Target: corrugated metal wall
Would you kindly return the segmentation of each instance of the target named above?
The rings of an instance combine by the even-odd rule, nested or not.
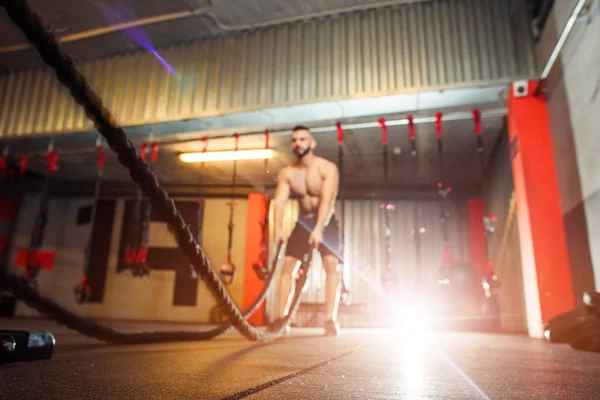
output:
[[[344,226],[345,244],[344,255],[347,280],[354,304],[363,304],[367,306],[367,315],[340,315],[340,322],[345,326],[364,326],[380,323],[386,302],[382,296],[383,292],[380,279],[384,253],[384,240],[385,216],[378,200],[345,200]],[[426,228],[427,232],[422,235],[421,260],[422,281],[436,284],[438,277],[438,271],[442,261],[444,245],[442,225],[439,218],[440,214],[439,202],[432,200],[418,201],[392,201],[397,210],[392,211],[390,225],[392,245],[392,261],[398,273],[398,283],[393,292],[397,295],[407,295],[415,286],[417,273],[416,252],[413,236],[409,233],[415,227],[415,214],[419,225]],[[448,225],[449,246],[453,257],[456,261],[470,262],[467,204],[463,201],[448,201],[447,210],[450,214]],[[313,303],[325,303],[325,273],[322,267],[320,257],[316,256],[310,271],[306,289],[301,301]],[[289,235],[297,219],[298,207],[297,202],[287,202],[284,217],[284,229]],[[268,295],[267,312],[270,316],[274,315],[277,309],[278,284],[273,284]],[[336,216],[340,219],[341,202],[338,200]],[[270,248],[271,260],[274,255],[275,249],[272,243]]]
[[[332,18],[270,28],[164,49],[159,52],[177,71],[171,75],[151,53],[141,53],[117,56],[81,65],[81,70],[124,126],[201,117],[259,108],[349,98],[367,97],[461,86],[472,86],[533,75],[535,62],[524,7],[519,1],[475,0],[442,0],[358,13]],[[0,77],[0,137],[87,130],[93,127],[50,71],[45,70],[22,72]]]

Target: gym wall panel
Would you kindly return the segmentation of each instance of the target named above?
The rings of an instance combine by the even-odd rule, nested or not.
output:
[[[535,72],[535,61],[523,2],[516,0],[447,0],[402,5],[238,33],[158,50],[162,57],[175,68],[176,73],[170,74],[153,55],[147,52],[119,55],[80,64],[80,68],[120,123],[128,126],[203,117],[287,105],[475,86],[533,76]],[[93,127],[49,70],[17,72],[0,77],[0,138],[89,130]]]
[[[580,248],[582,267],[573,273],[589,278],[593,275],[596,291],[600,290],[600,228],[597,222],[600,217],[600,164],[598,156],[600,149],[600,141],[598,141],[598,126],[600,126],[600,72],[600,48],[597,42],[600,35],[600,1],[592,2],[588,15],[575,24],[570,37],[565,44],[561,54],[560,72],[564,75],[564,85],[572,130],[577,169],[580,184],[587,231],[578,233],[579,239],[587,234],[592,271],[590,275],[589,268],[590,264],[585,259],[585,248]],[[568,0],[555,4],[551,18],[556,22],[545,29],[554,29],[553,35],[559,35],[569,18],[576,1]],[[574,227],[582,223],[581,218],[582,211],[574,207],[568,215],[569,223],[566,227]],[[581,304],[580,293],[575,293],[577,301]]]
[[[202,280],[196,286],[196,302],[194,306],[180,306],[174,305],[177,298],[175,268],[182,267],[187,270],[189,264],[184,260],[183,253],[179,254],[163,222],[153,221],[150,228],[149,257],[153,248],[170,248],[180,256],[172,256],[172,264],[179,262],[183,265],[165,265],[153,270],[149,277],[134,278],[129,271],[117,272],[121,234],[126,203],[124,199],[106,201],[105,206],[114,208],[112,228],[104,233],[108,240],[98,240],[111,245],[103,251],[108,252],[108,263],[105,274],[103,296],[92,302],[82,305],[76,304],[72,289],[79,281],[82,271],[85,247],[90,230],[90,224],[77,225],[77,216],[79,209],[92,203],[91,198],[55,198],[51,198],[49,220],[42,250],[54,251],[56,256],[53,269],[41,271],[38,280],[41,294],[58,302],[69,310],[85,317],[101,319],[123,319],[130,320],[191,322],[208,323],[210,310],[217,303]],[[205,200],[202,247],[216,270],[225,262],[227,254],[227,227],[229,215],[229,199],[214,199]],[[232,255],[234,263],[239,267],[236,282],[227,288],[235,303],[242,306],[246,224],[246,199],[236,199]],[[22,274],[24,269],[15,267],[15,257],[19,248],[27,248],[35,214],[39,204],[39,196],[26,196],[20,209],[11,255],[11,269],[18,274]],[[19,302],[16,313],[21,316],[38,316],[37,312]],[[191,208],[197,203],[192,200],[180,204],[182,208]]]
[[[597,128],[598,123],[593,121],[599,107],[600,76],[597,66],[600,61],[600,53],[592,42],[598,35],[600,25],[597,21],[600,14],[600,7],[597,3],[588,22],[576,22],[573,32],[546,83],[549,115],[556,162],[558,183],[571,269],[575,301],[578,306],[583,306],[583,293],[598,287],[600,271],[597,267],[595,273],[592,252],[597,252],[593,239],[599,235],[595,230],[595,223],[587,223],[597,218],[590,218],[589,212],[593,212],[594,197],[597,201],[600,186],[593,171],[596,160],[597,149],[595,136],[587,136]],[[540,60],[548,59],[576,3],[574,0],[567,0],[556,3],[537,45]],[[594,264],[598,265],[597,256]]]

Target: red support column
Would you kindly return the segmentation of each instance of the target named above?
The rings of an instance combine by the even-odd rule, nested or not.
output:
[[[543,96],[532,96],[537,82],[528,82],[526,93],[515,95],[514,85],[511,86],[508,102],[508,125],[520,240],[523,279],[529,336],[536,337],[543,337],[543,324],[556,315],[575,308],[566,238],[561,210],[558,183],[546,101]]]
[[[470,255],[471,261],[474,267],[481,277],[486,274],[488,266],[488,262],[484,224],[483,220],[485,212],[483,199],[477,198],[468,198],[469,224],[469,233]]]
[[[243,310],[247,309],[257,298],[264,286],[264,282],[258,278],[253,268],[253,264],[258,261],[261,251],[262,225],[265,215],[269,211],[267,208],[268,200],[268,196],[258,193],[251,193],[248,197],[246,239],[246,246],[244,272],[243,293]],[[265,304],[264,302],[248,320],[251,324],[262,325],[264,321]]]

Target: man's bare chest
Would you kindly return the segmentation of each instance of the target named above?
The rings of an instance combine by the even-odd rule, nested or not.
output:
[[[320,172],[317,168],[303,169],[294,169],[290,175],[290,189],[295,197],[301,197],[310,196],[312,197],[320,195],[322,187],[322,177]]]

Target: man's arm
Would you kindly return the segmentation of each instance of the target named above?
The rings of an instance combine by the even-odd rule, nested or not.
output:
[[[275,203],[274,214],[275,234],[276,236],[283,231],[283,218],[284,208],[285,204],[289,197],[290,192],[290,188],[289,183],[287,179],[286,172],[285,168],[278,173],[277,180],[277,186],[275,191],[275,195],[274,199]]]
[[[317,222],[315,228],[315,230],[322,232],[334,211],[336,198],[337,197],[339,182],[339,174],[337,166],[332,163],[327,163],[323,171],[324,174],[320,199],[318,210]]]

